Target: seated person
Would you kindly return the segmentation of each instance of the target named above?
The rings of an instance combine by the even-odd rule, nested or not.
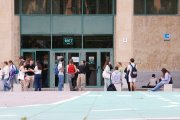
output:
[[[172,78],[169,71],[166,69],[164,68],[160,71],[162,71],[162,75],[161,80],[155,87],[150,90],[151,91],[155,91],[159,90],[163,85],[164,87],[164,84],[169,84]]]
[[[142,88],[154,88],[155,87],[157,83],[157,79],[155,75],[156,74],[152,74],[152,77],[151,77],[147,86],[142,86]]]
[[[115,68],[115,71],[112,72],[111,78],[112,82],[116,88],[117,91],[121,91],[122,83],[122,77],[121,72],[119,72],[117,65]]]

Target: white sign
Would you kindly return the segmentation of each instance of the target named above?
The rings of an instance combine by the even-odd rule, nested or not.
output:
[[[72,57],[74,63],[75,62],[79,62],[79,57]]]

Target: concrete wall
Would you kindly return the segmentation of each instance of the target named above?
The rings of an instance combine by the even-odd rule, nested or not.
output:
[[[125,67],[126,66],[127,66],[129,59],[132,57],[133,53],[133,40],[132,42],[133,34],[133,0],[117,0],[117,10],[115,20],[115,41],[114,45],[115,49],[115,63],[119,61],[121,61]],[[127,42],[123,42],[123,40],[127,40]]]
[[[0,27],[1,25],[0,32],[0,63],[1,63],[6,60],[17,60],[19,55],[19,46],[20,42],[17,40],[21,40],[19,38],[19,17],[14,16],[14,0],[1,0],[0,3]],[[2,67],[2,64],[0,64],[0,67]]]

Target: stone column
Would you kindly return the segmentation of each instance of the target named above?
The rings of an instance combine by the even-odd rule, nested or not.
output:
[[[114,45],[115,49],[115,62],[119,62],[119,61],[123,63],[126,67],[131,57],[133,57],[133,23],[133,0],[117,0],[117,13],[115,19],[115,47]]]
[[[1,0],[0,7],[0,28],[1,26],[0,33],[0,62],[11,60],[15,61],[16,60],[16,56],[19,55],[19,41],[16,41],[20,39],[19,30],[19,17],[16,16],[15,18],[14,13],[14,0]],[[2,66],[2,64],[0,64],[1,68]]]

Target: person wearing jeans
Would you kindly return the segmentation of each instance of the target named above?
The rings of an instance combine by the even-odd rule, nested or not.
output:
[[[61,91],[62,91],[64,80],[64,66],[63,61],[64,63],[64,58],[61,58],[58,65],[58,72],[59,70],[58,76],[59,80],[58,85],[58,90]]]
[[[42,66],[38,60],[34,69],[34,74],[35,74],[34,78],[35,82],[35,91],[41,91],[41,85],[42,87],[41,82],[42,74],[41,76],[42,72]]]
[[[169,84],[170,80],[171,80],[171,76],[169,71],[164,68],[161,70],[163,75],[161,78],[161,82],[158,83],[155,87],[150,90],[151,91],[156,91],[160,89],[164,84]]]

